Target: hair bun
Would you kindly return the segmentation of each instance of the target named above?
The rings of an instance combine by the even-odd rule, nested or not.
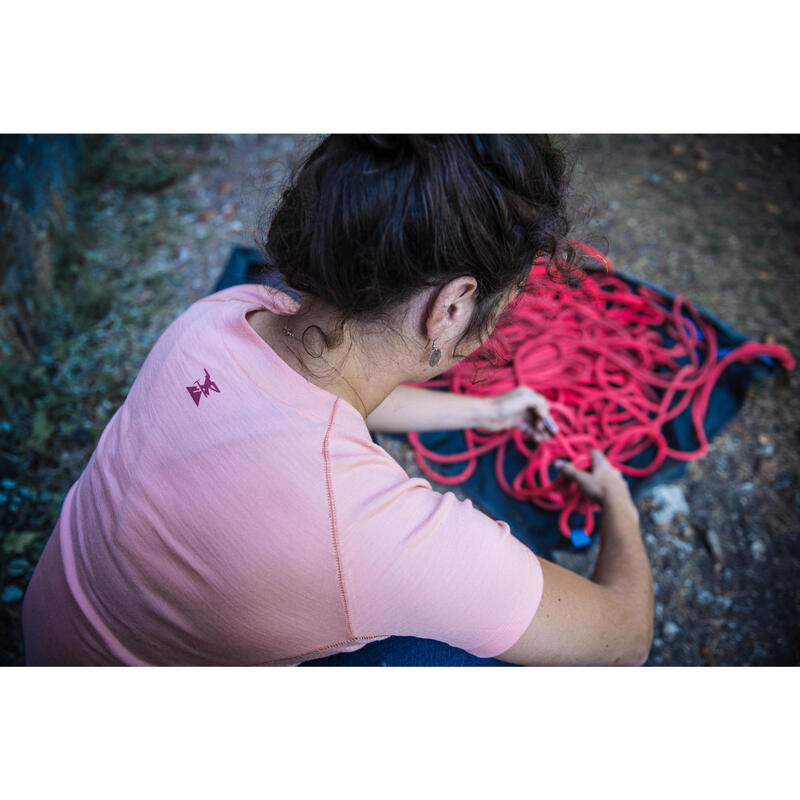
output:
[[[356,136],[361,142],[379,153],[389,156],[415,156],[423,160],[428,160],[435,148],[439,136],[419,134],[362,134]]]

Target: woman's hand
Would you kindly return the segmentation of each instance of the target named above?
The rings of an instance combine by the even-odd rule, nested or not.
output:
[[[563,459],[556,459],[553,464],[561,473],[574,481],[591,501],[603,506],[607,503],[614,500],[621,500],[635,509],[628,487],[620,471],[611,464],[600,450],[594,448],[591,452],[592,466],[590,472],[577,469],[573,464]]]
[[[544,396],[525,386],[521,386],[503,394],[484,399],[486,404],[486,421],[478,427],[491,431],[499,431],[514,428],[518,428],[538,443],[548,440],[553,435],[545,424],[544,419],[550,419],[550,411],[548,401]]]

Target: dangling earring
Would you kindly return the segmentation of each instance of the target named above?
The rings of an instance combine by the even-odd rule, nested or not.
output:
[[[431,347],[432,347],[430,356],[429,361],[429,366],[434,367],[439,363],[441,356],[441,350],[436,347],[436,340],[434,337]]]

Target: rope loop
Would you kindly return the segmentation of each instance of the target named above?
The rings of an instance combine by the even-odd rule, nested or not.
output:
[[[559,433],[538,446],[517,430],[492,433],[464,430],[466,450],[453,454],[439,454],[424,446],[415,432],[407,435],[422,473],[446,486],[464,482],[476,471],[479,457],[494,451],[496,481],[509,496],[559,513],[559,530],[569,539],[577,528],[569,522],[574,515],[584,515],[582,533],[587,538],[593,530],[596,507],[569,481],[550,466],[557,457],[571,460],[578,469],[590,468],[590,449],[600,449],[623,474],[638,477],[653,474],[667,458],[685,461],[701,458],[709,451],[703,423],[713,387],[728,364],[768,356],[790,370],[796,365],[790,353],[780,345],[745,342],[719,359],[715,329],[686,297],[678,295],[671,301],[645,285],[633,288],[616,276],[610,260],[584,243],[572,243],[602,265],[603,271],[590,271],[582,284],[575,288],[554,283],[546,276],[546,263],[537,261],[530,274],[531,288],[478,352],[430,382],[418,384],[463,394],[494,396],[524,385],[546,396]],[[698,447],[690,452],[670,448],[662,429],[688,407]],[[525,466],[510,480],[505,473],[506,457],[511,448],[524,458]],[[647,466],[633,467],[629,462],[652,447],[656,454]],[[457,474],[440,473],[434,465],[464,465]],[[472,380],[477,365],[478,381]]]

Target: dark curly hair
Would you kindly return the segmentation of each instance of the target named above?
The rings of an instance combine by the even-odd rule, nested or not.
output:
[[[460,276],[472,276],[477,282],[475,311],[463,338],[478,336],[481,342],[491,331],[499,304],[512,288],[523,289],[534,260],[544,256],[552,267],[548,273],[555,281],[574,282],[581,254],[569,245],[566,200],[568,173],[565,156],[547,135],[330,135],[320,142],[296,167],[258,241],[268,264],[278,271],[291,289],[317,297],[340,311],[340,321],[369,319],[402,304],[423,288],[438,286]]]

